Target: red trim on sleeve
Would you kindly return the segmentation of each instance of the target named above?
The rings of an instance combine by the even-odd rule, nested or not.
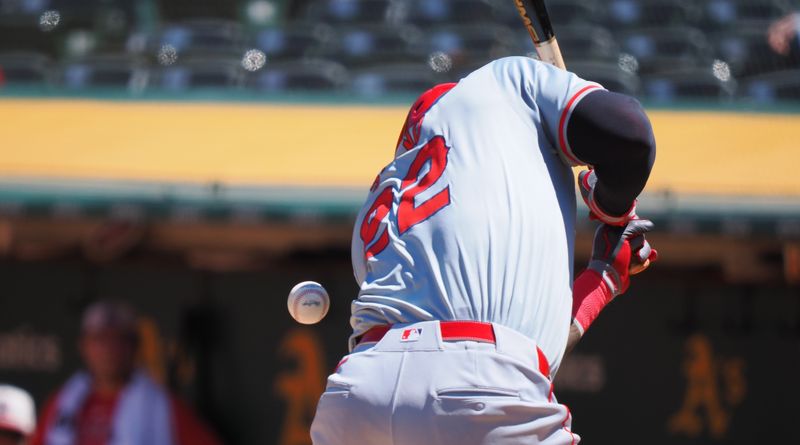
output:
[[[546,356],[541,349],[537,347],[538,364],[539,370],[545,377],[550,378],[550,366]]]
[[[577,92],[571,97],[563,111],[559,123],[558,130],[559,148],[570,161],[578,165],[583,165],[585,163],[576,158],[568,147],[566,139],[566,125],[567,119],[573,107],[582,96],[592,90],[597,89],[603,89],[598,85],[588,85]]]
[[[340,360],[334,369],[333,373],[337,373],[342,365],[348,361],[349,356],[345,356]]]
[[[562,428],[570,434],[571,438],[571,445],[575,445],[576,443],[575,435],[574,434],[568,426],[567,428],[567,423],[569,420],[571,416],[571,412],[568,406],[564,405],[563,405],[566,409],[567,413],[566,417],[562,423]]]
[[[400,134],[396,146],[399,148],[402,144],[405,150],[409,150],[415,146],[418,142],[422,121],[428,110],[445,94],[458,84],[456,83],[444,83],[436,85],[419,96],[412,106],[407,115],[407,117]]]

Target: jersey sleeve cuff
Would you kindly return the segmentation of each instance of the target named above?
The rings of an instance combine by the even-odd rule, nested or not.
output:
[[[591,92],[604,89],[598,84],[589,84],[576,92],[568,101],[563,111],[559,120],[558,133],[558,142],[560,154],[571,166],[579,166],[586,165],[586,163],[577,158],[572,151],[567,138],[567,128],[570,116],[575,108],[581,100]]]
[[[581,324],[577,319],[573,318],[572,323],[576,328],[578,330],[579,334],[582,337],[584,335],[585,331],[584,327]]]

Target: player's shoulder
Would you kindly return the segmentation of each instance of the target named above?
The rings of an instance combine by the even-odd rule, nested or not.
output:
[[[542,62],[534,58],[526,56],[508,56],[496,59],[487,64],[498,67],[535,67],[539,65],[547,65]]]
[[[510,56],[497,59],[492,61],[472,73],[478,77],[491,77],[492,81],[502,85],[507,84],[511,86],[517,87],[521,85],[529,85],[554,82],[568,81],[572,78],[576,77],[574,73],[559,69],[553,66],[530,57],[522,56]]]
[[[486,66],[496,73],[526,73],[530,75],[534,75],[539,72],[544,71],[549,71],[556,68],[550,65],[533,58],[525,56],[509,56],[494,60]]]
[[[518,56],[510,56],[493,60],[473,71],[459,83],[468,86],[472,86],[471,90],[477,88],[483,91],[491,85],[502,88],[505,86],[517,86],[521,84],[530,82],[536,75],[538,61],[528,57]]]

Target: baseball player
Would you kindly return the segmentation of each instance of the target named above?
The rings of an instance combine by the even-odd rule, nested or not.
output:
[[[23,389],[10,385],[4,384],[0,384],[0,445],[24,445],[34,429],[36,420],[35,413],[34,402],[31,396]]]
[[[357,219],[352,242],[353,268],[361,291],[352,306],[350,353],[340,362],[319,402],[311,433],[315,445],[576,444],[580,438],[572,432],[569,410],[554,399],[552,380],[567,349],[573,345],[610,300],[627,289],[629,272],[645,268],[656,256],[642,236],[650,227],[649,221],[636,219],[635,200],[647,181],[654,158],[654,139],[649,121],[636,100],[606,91],[599,85],[530,58],[513,57],[492,61],[455,84],[441,84],[424,93],[411,107],[397,144],[394,160],[380,172]],[[576,216],[573,165],[591,165],[578,180],[593,217],[601,221],[589,267],[572,283],[573,246]]]

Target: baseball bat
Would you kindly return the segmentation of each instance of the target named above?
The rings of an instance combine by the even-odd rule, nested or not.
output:
[[[549,63],[561,69],[566,69],[565,65],[549,16],[544,0],[514,0],[518,12],[522,20],[524,25],[532,39],[540,59],[544,62]]]

